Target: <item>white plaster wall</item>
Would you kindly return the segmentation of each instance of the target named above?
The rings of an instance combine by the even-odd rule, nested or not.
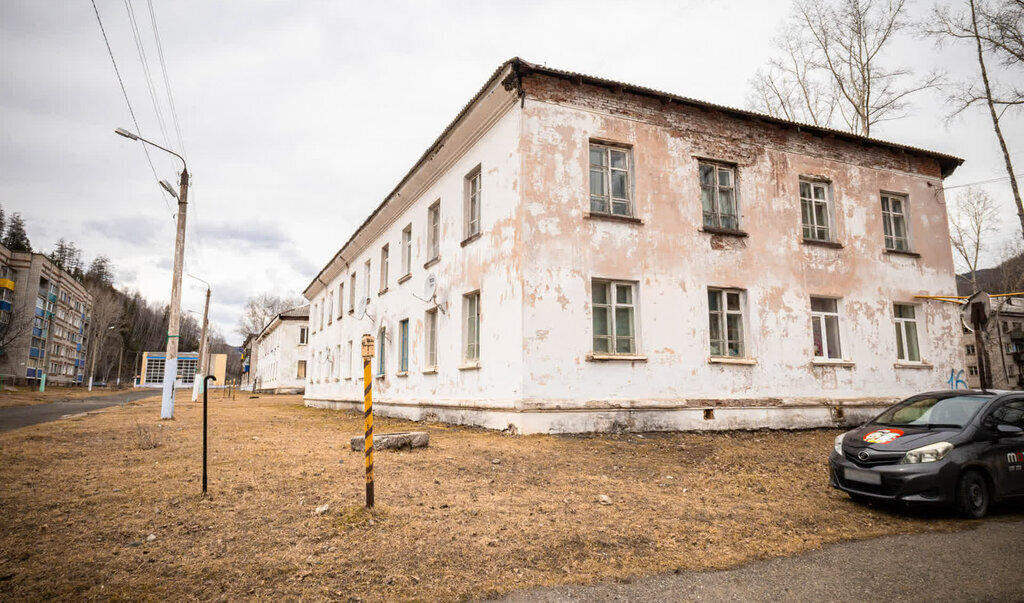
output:
[[[310,378],[306,388],[306,402],[363,400],[362,360],[359,356],[361,335],[368,333],[376,336],[382,324],[387,328],[386,376],[373,379],[375,401],[383,404],[390,401],[456,406],[470,404],[486,407],[512,407],[522,395],[521,315],[522,297],[518,257],[521,245],[516,224],[519,201],[519,105],[512,107],[384,229],[383,233],[348,261],[345,271],[331,279],[310,301]],[[432,271],[438,277],[440,301],[447,302],[447,312],[438,316],[438,373],[425,375],[425,312],[433,305],[415,298],[423,295],[425,276]],[[480,360],[478,369],[462,370],[463,295],[476,290],[481,292]],[[481,237],[464,245],[464,177],[479,165],[482,171]],[[427,269],[427,208],[439,199],[441,204],[440,261]],[[368,315],[359,321],[350,312],[350,273],[357,274],[357,300],[364,290],[364,263],[371,260]],[[410,280],[401,283],[401,231],[410,223],[412,227],[413,258]],[[399,320],[410,321],[409,369],[406,376],[399,376]],[[390,244],[388,292],[379,295],[381,246]],[[320,325],[320,309],[333,291],[332,317]],[[338,285],[345,282],[342,319],[338,319]],[[371,369],[377,374],[376,358]]]
[[[876,169],[776,150],[740,148],[733,158],[708,150],[683,134],[630,119],[528,100],[524,114],[524,239],[535,243],[527,247],[524,269],[524,408],[624,408],[679,404],[705,406],[735,399],[748,406],[812,405],[827,401],[885,401],[929,389],[945,389],[950,368],[959,365],[957,309],[948,303],[924,302],[918,307],[918,328],[924,362],[921,368],[897,368],[892,302],[915,303],[914,295],[954,294],[955,287],[940,180],[919,175]],[[592,346],[591,282],[593,278],[638,281],[637,332],[645,362],[588,362]],[[636,206],[643,225],[589,219],[587,148],[591,137],[633,145]],[[709,154],[740,163],[741,227],[750,234],[733,249],[711,249],[711,235],[702,232],[696,157]],[[753,366],[709,363],[707,286],[746,289],[747,345]],[[832,178],[841,249],[814,247],[800,243],[799,175],[820,174]],[[813,366],[809,296],[840,297],[843,354],[852,366]],[[878,191],[901,191],[910,195],[912,236],[920,258],[884,254]]]
[[[271,390],[297,391],[306,387],[306,380],[297,378],[298,361],[303,360],[307,361],[307,377],[308,375],[308,345],[300,344],[300,329],[307,326],[305,322],[298,320],[276,320],[257,341],[259,364],[256,372],[260,389]]]

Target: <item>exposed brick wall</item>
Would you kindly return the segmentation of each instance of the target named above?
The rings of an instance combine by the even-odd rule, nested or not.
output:
[[[638,120],[672,130],[699,143],[694,145],[710,156],[732,159],[740,164],[751,163],[761,148],[773,148],[789,152],[880,169],[903,171],[941,179],[941,166],[935,158],[901,150],[868,143],[853,142],[752,119],[746,119],[715,110],[667,102],[654,98],[583,83],[579,84],[560,78],[534,73],[522,77],[522,88],[528,97],[551,102],[572,104],[579,107]]]

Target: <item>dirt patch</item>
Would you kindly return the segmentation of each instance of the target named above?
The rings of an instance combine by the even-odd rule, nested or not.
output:
[[[508,436],[488,431],[377,418],[378,431],[429,430],[430,448],[376,454],[376,511],[363,510],[363,453],[348,450],[348,439],[362,431],[362,414],[303,408],[299,396],[262,396],[257,399],[211,400],[209,497],[200,497],[201,405],[178,400],[175,421],[159,421],[159,401],[114,408],[78,421],[60,421],[0,434],[0,526],[0,597],[9,599],[74,598],[274,598],[396,600],[449,600],[492,596],[521,588],[612,580],[681,569],[724,568],[754,559],[799,553],[836,541],[900,533],[955,530],[974,525],[939,514],[901,514],[859,505],[827,487],[825,459],[836,431],[772,432],[583,437]]]
[[[114,389],[94,388],[92,392],[83,387],[47,387],[45,392],[39,392],[38,387],[20,386],[11,387],[5,386],[0,392],[0,408],[51,403],[104,395],[118,391]]]

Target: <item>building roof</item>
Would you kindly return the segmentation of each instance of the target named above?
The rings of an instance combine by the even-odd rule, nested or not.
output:
[[[274,326],[279,322],[288,321],[307,321],[310,313],[310,304],[306,304],[282,311],[269,321],[267,325],[253,339],[258,340]]]
[[[396,186],[354,232],[345,243],[308,284],[303,293],[308,293],[328,268],[340,257],[342,253],[388,204],[420,168],[440,150],[449,135],[481,98],[496,82],[500,76],[508,70],[518,78],[536,73],[568,80],[578,84],[588,84],[607,88],[620,93],[624,92],[651,97],[674,103],[719,111],[730,116],[766,123],[867,145],[897,150],[934,159],[939,163],[943,178],[948,177],[964,160],[955,156],[915,147],[862,136],[839,130],[792,121],[755,112],[712,103],[640,86],[569,71],[560,70],[528,62],[518,57],[513,57],[499,66],[480,89],[460,111],[422,155]]]

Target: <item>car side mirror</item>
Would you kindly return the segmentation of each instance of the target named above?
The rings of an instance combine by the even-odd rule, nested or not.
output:
[[[996,426],[996,432],[998,436],[1014,436],[1024,434],[1024,429],[1016,425],[1001,423]]]

